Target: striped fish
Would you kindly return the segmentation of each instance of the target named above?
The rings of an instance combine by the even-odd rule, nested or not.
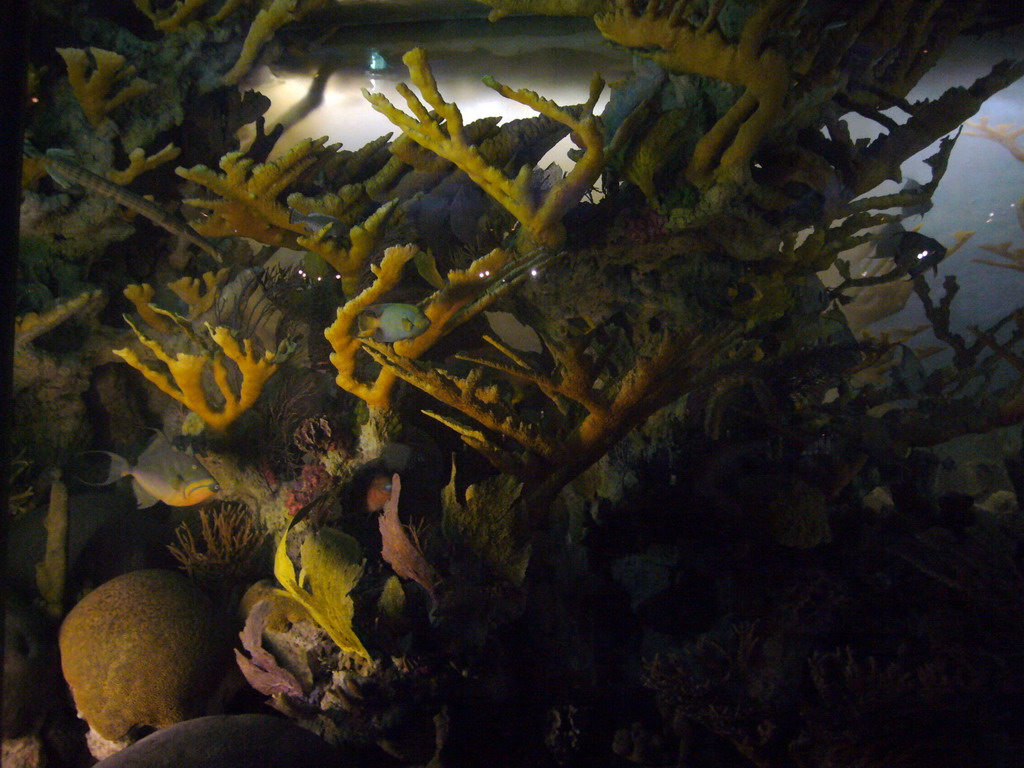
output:
[[[37,158],[55,182],[66,188],[76,185],[106,197],[146,218],[175,235],[182,237],[213,257],[217,263],[223,263],[222,256],[213,244],[194,230],[184,221],[172,215],[150,201],[120,185],[86,169],[66,158],[67,152],[52,149],[43,154],[33,148],[26,141],[24,151],[27,156]]]

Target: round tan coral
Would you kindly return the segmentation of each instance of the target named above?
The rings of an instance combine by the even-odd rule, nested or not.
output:
[[[142,570],[120,575],[91,592],[71,610],[61,626],[59,638],[62,668],[79,712],[93,730],[108,740],[120,740],[137,726],[164,727],[196,715],[207,689],[220,644],[212,604],[187,578],[171,570]]]

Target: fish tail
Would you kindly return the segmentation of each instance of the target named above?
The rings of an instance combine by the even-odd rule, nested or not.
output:
[[[102,451],[95,452],[109,457],[111,462],[106,479],[98,485],[106,485],[115,482],[129,473],[131,468],[130,464],[127,459],[119,455],[110,452]]]
[[[131,469],[130,463],[124,458],[111,452],[105,451],[88,451],[81,455],[102,455],[110,458],[110,464],[107,475],[102,481],[96,482],[87,481],[80,478],[76,478],[81,482],[87,485],[96,486],[101,486],[108,485],[117,481],[129,473]]]

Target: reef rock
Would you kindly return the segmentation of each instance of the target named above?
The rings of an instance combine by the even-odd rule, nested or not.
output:
[[[186,577],[170,570],[142,570],[125,573],[105,583],[86,596],[70,612],[61,626],[59,640],[62,668],[80,715],[97,734],[108,740],[124,740],[134,728],[142,726],[162,728],[192,717],[201,710],[222,644],[212,603]]]

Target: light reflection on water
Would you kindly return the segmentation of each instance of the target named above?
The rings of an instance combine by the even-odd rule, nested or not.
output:
[[[480,81],[487,73],[514,89],[528,88],[562,106],[586,102],[592,77],[595,72],[612,82],[632,71],[628,54],[608,47],[596,32],[559,41],[558,47],[538,50],[526,55],[522,52],[529,49],[528,38],[512,46],[503,40],[503,46],[487,40],[487,47],[467,47],[464,40],[455,49],[443,42],[426,50],[444,100],[457,104],[466,123],[483,117],[501,116],[503,122],[537,115],[530,107],[502,98]],[[339,49],[321,106],[306,118],[287,129],[274,151],[279,154],[297,141],[308,136],[327,136],[330,142],[341,142],[346,149],[353,150],[382,135],[399,131],[382,115],[374,110],[362,95],[362,89],[386,95],[392,103],[408,112],[404,99],[394,89],[399,81],[409,82],[408,72],[400,58],[398,47],[377,45],[354,53],[351,48]],[[274,126],[293,105],[303,99],[313,81],[313,74],[290,74],[279,76],[262,67],[247,85],[267,95],[273,104],[266,114],[267,126]],[[568,137],[547,155],[541,166],[553,161],[567,169],[572,166],[565,153],[573,146]],[[595,110],[600,112],[609,97],[607,86]]]

